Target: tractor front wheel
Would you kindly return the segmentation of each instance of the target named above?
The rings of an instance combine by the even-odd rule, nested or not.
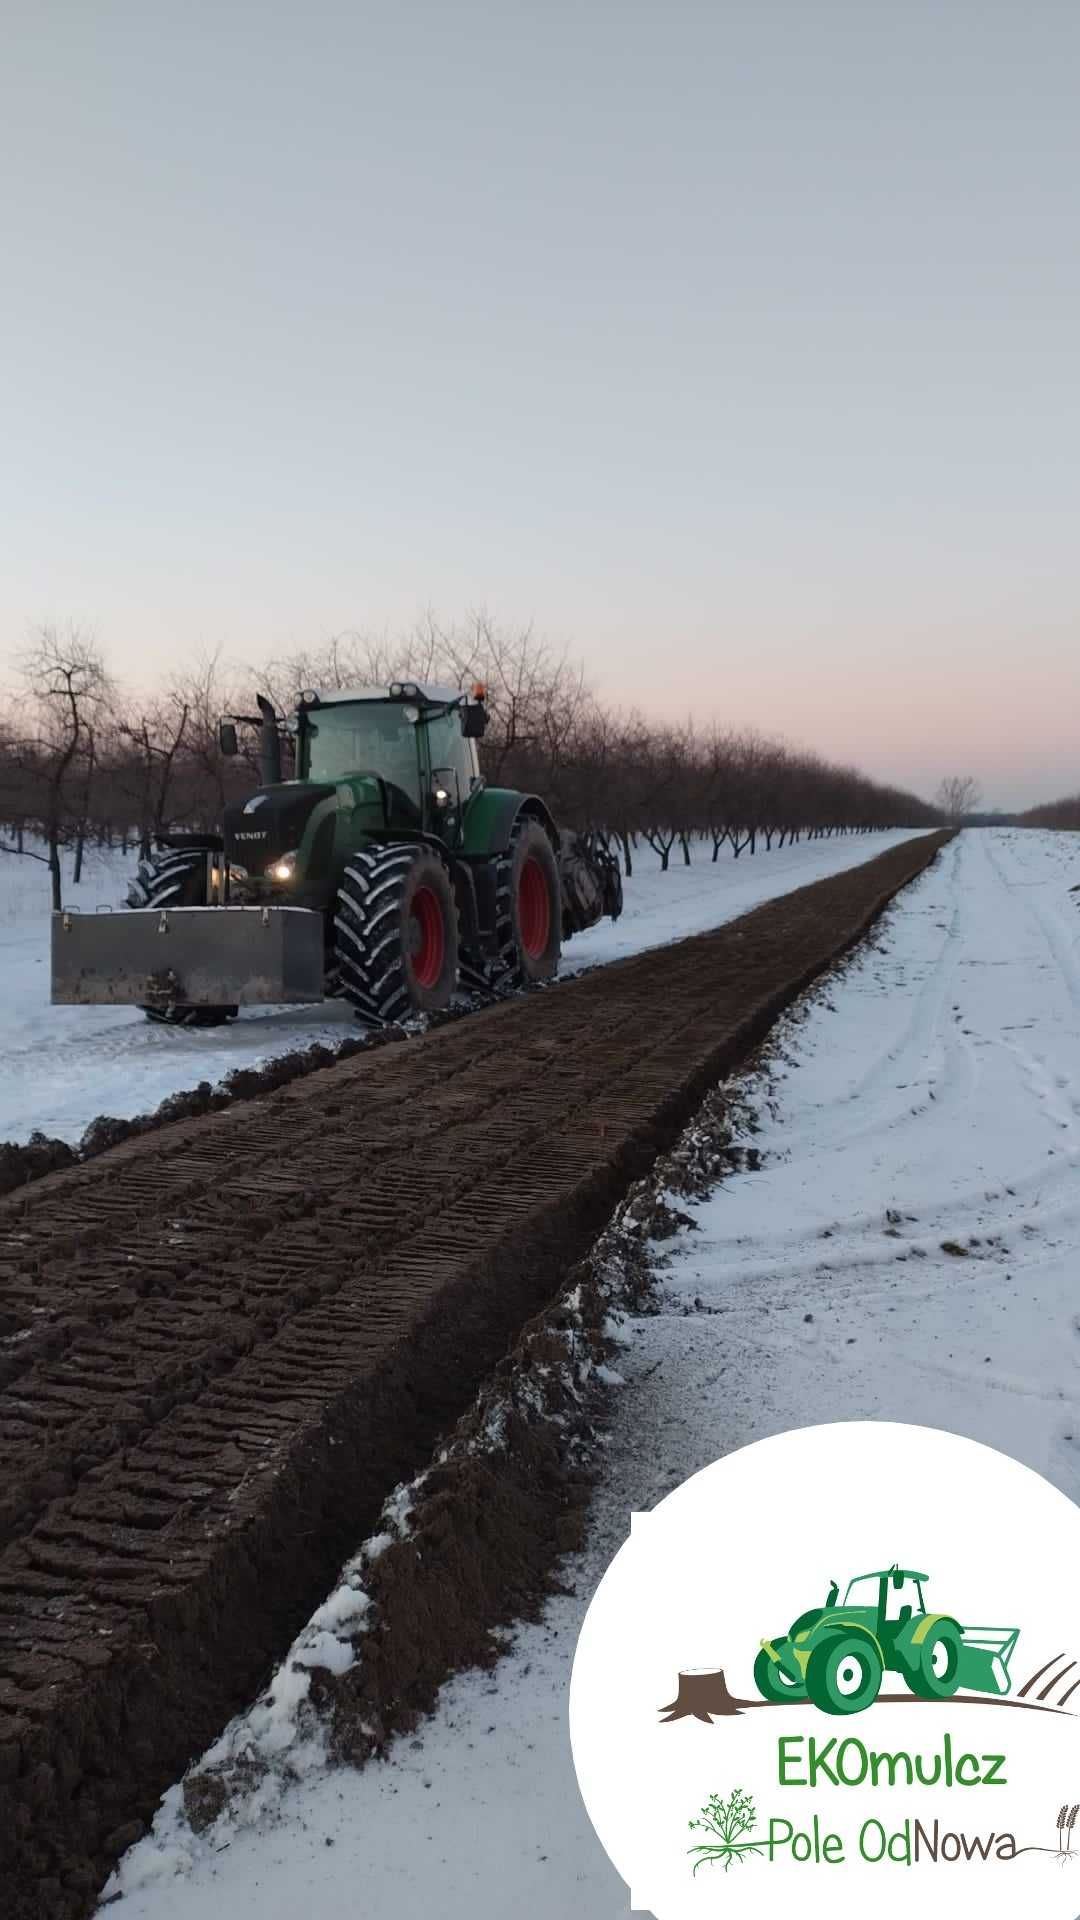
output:
[[[882,1661],[872,1641],[856,1634],[839,1634],[825,1638],[811,1653],[806,1670],[806,1689],[812,1703],[825,1713],[845,1715],[865,1710],[876,1700],[883,1676]]]
[[[905,1676],[912,1691],[919,1698],[930,1700],[950,1698],[958,1690],[961,1647],[960,1634],[950,1622],[943,1621],[931,1629],[919,1646],[911,1646],[908,1664],[905,1668]]]
[[[766,1701],[773,1703],[802,1700],[807,1697],[806,1686],[790,1679],[782,1667],[762,1648],[755,1659],[753,1671],[754,1680],[759,1692]]]
[[[340,992],[364,1020],[379,1026],[394,1024],[417,1012],[436,1012],[447,1006],[458,980],[458,925],[452,885],[444,862],[426,847],[406,842],[366,848],[355,854],[345,869],[338,895],[334,927],[336,967]]]

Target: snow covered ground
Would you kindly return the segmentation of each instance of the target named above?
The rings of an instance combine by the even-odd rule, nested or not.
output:
[[[731,1176],[694,1214],[667,1273],[664,1311],[628,1324],[614,1435],[586,1546],[541,1625],[524,1627],[494,1673],[458,1677],[417,1739],[399,1741],[387,1765],[314,1777],[292,1792],[278,1821],[241,1833],[215,1854],[196,1844],[183,1874],[172,1816],[121,1863],[117,1920],[340,1920],[501,1920],[510,1911],[527,1920],[605,1920],[628,1913],[627,1895],[592,1834],[576,1793],[566,1729],[567,1688],[575,1638],[592,1591],[638,1510],[726,1451],[784,1428],[833,1419],[874,1416],[935,1424],[1002,1447],[1080,1500],[1080,894],[1080,840],[1066,835],[969,831],[895,907],[871,946],[783,1032],[784,1066],[763,1118],[761,1171]]]
[[[0,1140],[25,1140],[34,1129],[75,1143],[91,1119],[101,1114],[124,1118],[154,1109],[167,1095],[207,1080],[215,1083],[234,1068],[259,1066],[275,1054],[320,1042],[331,1046],[356,1030],[352,1011],[338,1002],[314,1008],[249,1009],[225,1029],[194,1032],[151,1025],[136,1009],[56,1007],[49,1004],[49,898],[47,872],[38,862],[0,856],[0,1060]],[[608,921],[577,938],[567,952],[563,973],[606,962],[719,925],[772,897],[865,861],[912,834],[896,832],[807,844],[711,864],[709,855],[698,848],[694,865],[661,873],[655,856],[645,850],[626,889],[625,913],[616,925]],[[133,857],[90,854],[80,887],[71,886],[66,862],[64,903],[87,913],[123,902]]]

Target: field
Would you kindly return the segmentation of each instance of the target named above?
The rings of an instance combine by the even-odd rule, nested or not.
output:
[[[572,1780],[563,1714],[575,1628],[601,1569],[637,1510],[722,1451],[783,1427],[866,1413],[953,1426],[1006,1447],[1075,1496],[1080,1478],[1071,1282],[1080,1245],[1080,970],[1073,842],[1048,833],[968,833],[947,844],[917,840],[763,907],[720,932],[660,948],[716,911],[721,882],[693,868],[665,922],[645,901],[681,875],[647,876],[624,926],[651,952],[303,1081],[266,1100],[166,1130],[30,1186],[0,1206],[4,1464],[0,1782],[34,1816],[12,1859],[17,1915],[75,1915],[166,1785],[249,1699],[362,1539],[386,1523],[379,1506],[424,1466],[527,1317],[549,1303],[634,1179],[647,1182],[658,1152],[680,1166],[713,1129],[712,1175],[676,1197],[698,1230],[677,1233],[650,1312],[622,1317],[617,1358],[592,1370],[611,1425],[582,1543],[545,1607],[493,1669],[448,1679],[433,1716],[361,1773],[326,1768],[319,1731],[269,1697],[286,1771],[194,1835],[173,1788],[152,1833],[121,1860],[108,1892],[125,1920],[338,1914],[359,1882],[372,1917],[495,1915],[511,1864],[522,1913],[618,1912],[624,1896],[588,1831]],[[332,1674],[339,1663],[323,1614],[319,1642]],[[384,1659],[393,1655],[395,1621],[380,1620]],[[878,854],[884,836],[833,851]],[[125,1021],[128,1055],[150,1033]]]
[[[278,1054],[318,1042],[333,1046],[356,1029],[350,1009],[331,1002],[320,1008],[249,1009],[225,1030],[162,1032],[129,1008],[51,1008],[48,993],[48,887],[40,864],[0,858],[0,964],[6,989],[0,1007],[0,1041],[5,1067],[0,1093],[0,1140],[24,1140],[34,1128],[74,1144],[90,1121],[101,1114],[124,1117],[154,1109],[163,1098],[207,1078],[213,1081],[238,1068],[258,1067]],[[619,923],[602,922],[566,948],[563,976],[715,927],[775,896],[854,865],[910,836],[892,831],[818,841],[714,864],[700,847],[691,868],[675,865],[664,875],[650,850],[642,848]],[[75,889],[66,861],[64,904],[91,913],[122,903],[134,856],[89,853],[83,882]]]

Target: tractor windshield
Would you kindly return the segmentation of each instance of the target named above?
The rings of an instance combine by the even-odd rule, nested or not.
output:
[[[844,1601],[844,1606],[869,1607],[877,1607],[879,1598],[879,1575],[867,1575],[854,1578],[849,1582]]]
[[[374,773],[401,790],[418,807],[420,803],[420,774],[416,724],[405,719],[405,704],[395,701],[372,701],[316,708],[305,716],[300,775],[313,781],[333,782],[360,772]]]

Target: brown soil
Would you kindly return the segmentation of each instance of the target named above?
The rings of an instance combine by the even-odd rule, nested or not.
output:
[[[711,1083],[745,1057],[785,1005],[869,925],[896,890],[930,862],[944,838],[933,835],[762,908],[730,926],[454,1023],[413,1044],[364,1056],[225,1112],[183,1121],[68,1171],[49,1174],[0,1203],[0,1849],[8,1920],[76,1920],[165,1787],[260,1685],[394,1485],[420,1467],[531,1314],[551,1298],[627,1187],[675,1136]],[[417,1617],[414,1696],[424,1698],[427,1631],[467,1641],[495,1582],[509,1610],[533,1585],[532,1556],[573,1533],[575,1498],[552,1504],[543,1439],[522,1438],[520,1498],[492,1489],[479,1461],[430,1480],[421,1526],[444,1576],[429,1596],[410,1541],[385,1555],[383,1606]]]
[[[0,1197],[51,1172],[85,1162],[127,1140],[152,1133],[181,1119],[197,1117],[255,1098],[354,1057],[357,1053],[406,1038],[400,1028],[349,1035],[332,1048],[321,1043],[279,1054],[260,1067],[233,1069],[218,1085],[203,1080],[196,1087],[170,1094],[153,1111],[128,1118],[100,1115],[90,1122],[76,1147],[35,1130],[26,1143],[0,1142]]]

